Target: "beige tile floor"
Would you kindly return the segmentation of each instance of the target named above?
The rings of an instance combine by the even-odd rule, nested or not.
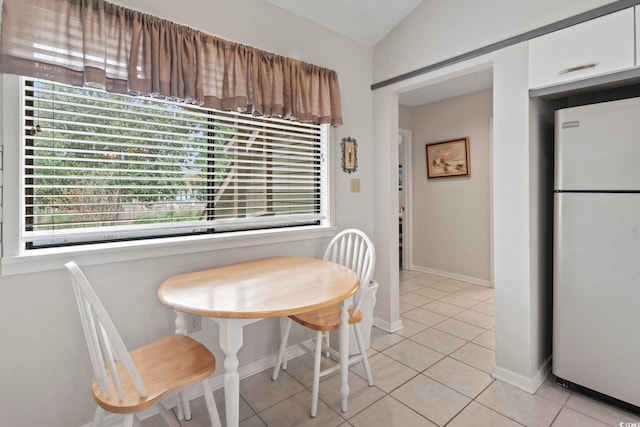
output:
[[[271,381],[269,370],[240,381],[240,425],[244,427],[333,426],[347,427],[444,426],[451,427],[522,426],[586,427],[632,425],[627,423],[640,423],[640,417],[560,387],[550,377],[534,396],[492,378],[490,374],[495,361],[494,304],[492,289],[425,273],[402,271],[400,288],[400,307],[404,328],[390,335],[376,328],[372,329],[370,361],[375,383],[372,388],[367,385],[362,367],[357,365],[351,369],[349,407],[347,414],[339,410],[339,377],[335,375],[321,381],[318,414],[315,419],[310,418],[311,357],[303,356],[289,362],[288,370],[281,373],[278,381]],[[203,398],[192,401],[192,421],[180,421],[183,427],[202,427],[208,425]],[[157,415],[142,422],[147,427],[165,425]],[[224,420],[223,391],[218,389],[215,393],[221,416]]]

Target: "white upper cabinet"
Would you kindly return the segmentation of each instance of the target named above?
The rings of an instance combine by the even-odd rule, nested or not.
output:
[[[634,28],[635,24],[634,7],[613,13],[529,40],[529,88],[538,88],[628,69],[635,66],[636,45]]]
[[[635,9],[635,28],[636,38],[635,43],[636,61],[636,65],[640,65],[640,64],[637,63],[640,61],[640,6],[637,6],[633,9]]]

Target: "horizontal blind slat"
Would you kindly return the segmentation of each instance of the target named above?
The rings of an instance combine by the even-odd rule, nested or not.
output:
[[[109,94],[94,88],[77,88],[40,81],[23,79],[24,130],[23,149],[23,185],[26,226],[22,233],[23,240],[35,246],[71,242],[83,242],[189,233],[224,231],[316,223],[326,218],[326,166],[324,155],[327,139],[322,126],[277,119],[259,118],[232,112],[222,112],[164,100]]]

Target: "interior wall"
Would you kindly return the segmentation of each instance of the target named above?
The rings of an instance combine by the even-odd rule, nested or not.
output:
[[[397,140],[399,132],[398,123],[399,112],[397,92],[387,91],[374,91],[374,134],[375,164],[374,185],[376,189],[376,197],[374,205],[374,224],[376,231],[374,242],[376,246],[376,277],[388,285],[378,289],[378,295],[389,304],[380,305],[378,302],[375,307],[376,326],[390,332],[394,332],[402,328],[399,309],[399,267],[398,244],[399,239],[398,226],[398,161],[399,157]],[[379,319],[385,319],[380,323]]]
[[[374,165],[371,79],[372,73],[372,50],[353,42],[260,0],[192,0],[188,2],[161,2],[153,0],[118,0],[120,4],[194,27],[217,36],[334,69],[340,78],[344,126],[332,129],[332,167],[330,176],[333,193],[333,209],[336,228],[358,227],[374,237],[373,202]],[[17,427],[73,427],[89,424],[96,406],[90,395],[90,364],[70,284],[60,262],[59,270],[0,277],[5,322],[0,322],[0,362],[2,425]],[[274,255],[321,256],[328,239],[319,238],[225,250],[211,250],[189,254],[96,265],[83,268],[110,312],[127,345],[133,348],[174,330],[174,314],[156,298],[157,288],[166,277],[177,273]],[[244,368],[273,356],[279,342],[279,327],[276,318],[249,325],[245,330],[244,345],[239,354],[241,375]],[[357,139],[359,168],[354,174],[345,174],[340,167],[340,140],[347,135]],[[204,318],[202,330],[193,335],[211,348],[218,360],[216,375],[222,375],[224,356],[218,345],[218,327]],[[392,303],[385,300],[387,282],[378,277],[381,286],[377,304],[381,308]],[[6,204],[5,189],[15,183],[3,180],[3,216],[18,207]],[[16,140],[7,138],[7,128],[20,124],[2,123],[2,145],[13,144]],[[349,192],[349,178],[361,178],[361,192]],[[1,106],[3,111],[18,112],[20,106],[9,101]],[[381,315],[391,312],[388,307],[380,310]],[[5,156],[3,162],[18,162]]]
[[[490,89],[447,99],[412,108],[413,136],[413,194],[414,224],[412,233],[414,245],[413,263],[416,269],[462,278],[486,285],[490,285],[490,219],[489,215],[490,187],[489,176],[490,132],[489,127],[493,109],[492,90]],[[470,177],[432,178],[427,180],[426,159],[426,144],[450,140],[469,137]]]
[[[540,283],[532,281],[532,253],[538,253],[538,240],[530,237],[538,232],[531,220],[531,181],[532,177],[530,158],[528,78],[528,50],[526,42],[496,52],[494,72],[494,125],[493,158],[494,270],[496,334],[496,366],[493,376],[533,393],[544,379],[546,357],[540,357],[539,336],[548,332],[540,330],[539,313],[541,301],[532,295],[538,295]]]
[[[399,128],[403,129],[412,130],[413,128],[413,108],[405,105],[399,104]]]

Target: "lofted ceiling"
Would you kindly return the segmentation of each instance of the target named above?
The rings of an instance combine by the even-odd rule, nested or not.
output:
[[[409,14],[409,13],[424,0],[264,0],[267,2],[313,22],[366,46],[373,47]]]
[[[306,19],[367,47],[373,47],[381,40],[424,0],[265,0],[266,2]],[[492,87],[493,78],[491,69],[486,69],[476,73],[455,77],[442,82],[399,94],[399,104],[412,107]]]

